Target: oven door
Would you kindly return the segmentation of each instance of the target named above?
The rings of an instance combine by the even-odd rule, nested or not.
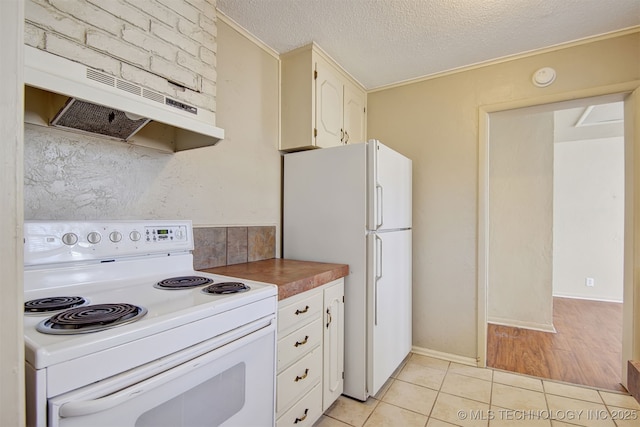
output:
[[[238,332],[228,333],[224,344],[220,343],[220,337],[196,346],[200,349],[210,347],[206,352],[183,362],[194,349],[189,349],[101,382],[49,399],[49,426],[54,427],[118,426],[122,427],[245,426],[273,426],[275,407],[275,319],[273,318],[250,333],[246,334],[247,327],[242,328],[242,336],[238,338]],[[140,380],[140,372],[155,374]]]

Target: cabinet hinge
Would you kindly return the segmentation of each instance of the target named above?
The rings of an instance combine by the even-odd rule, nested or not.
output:
[[[314,128],[314,137],[317,137],[317,128]]]
[[[314,70],[314,80],[316,80],[318,76],[318,74],[317,70]]]
[[[343,304],[345,302],[345,298],[343,294],[342,299]]]

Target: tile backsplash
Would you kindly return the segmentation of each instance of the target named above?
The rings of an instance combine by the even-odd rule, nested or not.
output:
[[[249,226],[247,227],[194,227],[193,231],[194,237],[194,269],[203,269],[274,258],[276,250],[275,235],[275,226]]]

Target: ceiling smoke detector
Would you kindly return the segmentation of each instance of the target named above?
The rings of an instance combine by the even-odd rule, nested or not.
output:
[[[556,76],[556,72],[553,68],[545,67],[538,70],[533,74],[532,81],[535,86],[540,87],[546,87],[550,85],[555,81]]]

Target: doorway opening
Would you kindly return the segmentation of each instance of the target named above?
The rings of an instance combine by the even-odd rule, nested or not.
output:
[[[601,388],[622,391],[622,355],[625,183],[625,153],[622,97],[604,96],[490,113],[487,154],[488,171],[486,239],[487,282],[486,295],[486,364],[490,367],[546,378]]]

